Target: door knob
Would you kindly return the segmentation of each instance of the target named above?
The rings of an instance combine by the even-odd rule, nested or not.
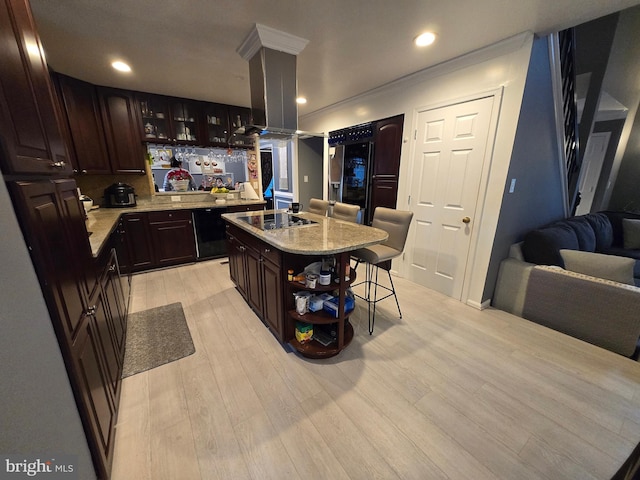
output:
[[[470,223],[471,220],[470,217],[467,216],[462,219],[462,222],[466,224]]]

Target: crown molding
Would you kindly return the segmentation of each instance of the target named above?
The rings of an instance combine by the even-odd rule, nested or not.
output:
[[[306,46],[309,40],[256,23],[251,31],[236,51],[242,58],[248,61],[263,47],[294,55],[298,55]]]

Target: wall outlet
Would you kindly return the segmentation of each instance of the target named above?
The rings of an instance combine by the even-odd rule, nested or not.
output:
[[[309,179],[308,175],[304,175],[303,177],[303,181],[304,183],[308,183]]]
[[[509,189],[509,193],[513,193],[515,189],[516,181],[516,180],[514,177],[511,181]]]

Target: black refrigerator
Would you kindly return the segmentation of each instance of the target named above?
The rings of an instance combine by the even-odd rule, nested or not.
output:
[[[372,142],[366,142],[344,145],[343,169],[342,182],[342,192],[341,201],[344,203],[359,205],[361,209],[360,218],[363,220],[367,218],[367,214],[366,210],[369,202],[369,183],[371,163],[371,157],[373,146]]]
[[[371,194],[370,184],[374,145],[373,140],[373,124],[367,123],[329,133],[329,145],[334,148],[334,155],[331,159],[330,166],[330,195],[328,199],[360,206],[359,223],[368,224],[370,219],[368,209]]]

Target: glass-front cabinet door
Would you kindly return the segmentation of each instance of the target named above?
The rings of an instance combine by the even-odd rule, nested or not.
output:
[[[147,94],[141,94],[138,98],[141,112],[143,132],[143,138],[148,141],[167,142],[172,141],[172,134],[169,121],[170,118],[169,107],[166,97]]]
[[[171,99],[170,106],[172,123],[175,141],[190,143],[197,143],[199,139],[198,125],[197,120],[198,113],[196,104],[191,102],[185,101],[181,99]]]
[[[205,136],[206,136],[205,140],[208,145],[226,147],[229,136],[229,130],[228,109],[227,105],[211,103],[206,103],[204,106],[204,112],[206,123]]]
[[[229,143],[230,145],[240,147],[253,145],[253,139],[249,136],[239,135],[234,133],[236,129],[247,126],[251,124],[251,110],[248,108],[233,106],[229,107],[230,138]]]

